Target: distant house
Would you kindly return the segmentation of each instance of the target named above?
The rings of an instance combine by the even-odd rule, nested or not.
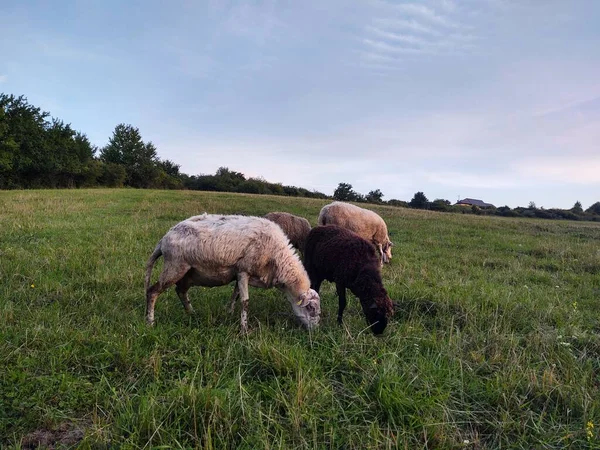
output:
[[[478,199],[464,198],[466,199],[459,200],[456,204],[456,205],[461,206],[476,206],[480,208],[489,208],[496,207],[492,204],[483,202],[483,201]]]

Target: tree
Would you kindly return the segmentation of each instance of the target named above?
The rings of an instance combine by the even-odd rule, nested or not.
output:
[[[13,161],[18,151],[19,146],[12,135],[4,107],[4,98],[0,98],[0,188],[4,188],[9,187],[8,182],[8,178],[11,174],[13,166]]]
[[[449,200],[441,199],[435,199],[434,201],[430,203],[429,207],[431,210],[438,211],[449,211],[451,208],[451,203]]]
[[[371,191],[366,195],[365,200],[370,203],[382,203],[383,199],[382,201],[383,194],[379,189],[375,189],[377,190]]]
[[[80,185],[81,180],[89,161],[93,160],[93,155],[95,150],[85,135],[77,132],[71,128],[70,124],[66,124],[61,120],[54,118],[51,123],[47,128],[46,146],[47,154],[45,163],[46,167],[46,179],[44,186],[59,187],[67,187],[71,188]]]
[[[429,205],[429,202],[427,198],[423,192],[420,191],[416,193],[415,192],[414,196],[409,203],[410,208],[423,209],[427,209]]]
[[[508,217],[517,217],[518,213],[514,211],[512,211],[510,207],[506,205],[504,206],[498,207],[495,213],[497,215]]]
[[[239,182],[242,182],[246,180],[246,179],[243,173],[239,172],[231,171],[229,168],[225,167],[219,167],[215,174],[215,176],[226,178]]]
[[[164,160],[158,161],[158,165],[167,175],[175,177],[179,177],[181,175],[180,172],[180,165],[177,164],[167,159],[168,160]]]
[[[3,187],[42,187],[39,179],[46,173],[45,160],[47,155],[46,142],[46,132],[47,124],[46,120],[49,114],[29,104],[24,96],[15,97],[14,95],[0,94],[0,133],[2,138],[0,146],[0,157],[2,161],[2,179],[0,183]]]
[[[576,203],[574,205],[571,209],[572,212],[576,214],[581,214],[583,213],[583,209],[581,203],[578,201],[576,201]]]
[[[115,127],[113,134],[108,143],[100,152],[100,158],[103,162],[123,165],[126,171],[125,185],[135,187],[155,187],[159,182],[162,170],[158,165],[158,160],[155,146],[150,142],[146,143],[142,140],[139,129],[130,125],[120,124]]]
[[[353,189],[351,184],[347,183],[339,183],[337,188],[335,190],[333,196],[335,200],[342,201],[357,201],[360,197]]]
[[[537,209],[536,204],[534,201],[530,201],[528,207],[528,209],[533,209],[533,210]]]
[[[590,206],[585,212],[591,214],[600,215],[600,202],[596,202]]]
[[[29,104],[24,96],[17,97],[0,93],[0,188],[61,187],[74,187],[82,184],[89,162],[93,160],[94,149],[85,135],[74,130],[71,126],[56,118],[50,119],[48,114]]]

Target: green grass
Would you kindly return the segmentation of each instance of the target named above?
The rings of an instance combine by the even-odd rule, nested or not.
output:
[[[0,191],[0,446],[17,448],[31,445],[32,433],[53,432],[56,440],[74,429],[82,434],[81,448],[528,448],[600,448],[600,225],[592,223],[556,222],[434,213],[389,207],[373,208],[385,218],[395,245],[392,263],[382,270],[388,293],[402,305],[381,339],[366,330],[359,303],[351,295],[343,328],[336,324],[337,300],[334,287],[326,282],[322,289],[322,324],[313,334],[297,327],[288,303],[277,290],[250,289],[250,335],[239,335],[239,312],[231,316],[226,309],[232,287],[191,289],[190,297],[198,314],[188,318],[172,289],[158,298],[155,328],[145,326],[143,279],[145,262],[158,240],[176,222],[201,212],[261,214],[278,209],[306,217],[314,225],[323,200],[213,193],[122,190],[81,190],[73,191]]]

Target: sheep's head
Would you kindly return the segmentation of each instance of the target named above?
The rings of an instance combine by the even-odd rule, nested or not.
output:
[[[292,306],[295,314],[302,324],[309,329],[316,327],[319,323],[320,317],[320,298],[317,292],[310,288],[309,290],[291,301]]]
[[[389,263],[389,262],[392,258],[392,248],[394,244],[390,241],[388,240],[387,242],[382,245],[382,259],[383,263]]]
[[[391,299],[386,294],[380,298],[375,298],[372,303],[360,301],[368,324],[375,335],[379,335],[383,333],[388,323],[388,319],[392,316],[394,311]]]

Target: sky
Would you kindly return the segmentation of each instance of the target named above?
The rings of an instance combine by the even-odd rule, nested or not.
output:
[[[26,96],[28,101],[84,132],[97,147],[105,146],[117,123],[138,126],[144,140],[155,143],[160,158],[175,161],[187,175],[212,174],[221,166],[267,180],[332,194],[340,182],[350,183],[359,194],[380,188],[385,199],[409,200],[420,190],[430,199],[478,198],[498,206],[526,206],[532,201],[546,208],[570,208],[579,200],[586,209],[600,197],[600,0],[376,0],[104,1],[26,1],[0,0],[0,92]]]

